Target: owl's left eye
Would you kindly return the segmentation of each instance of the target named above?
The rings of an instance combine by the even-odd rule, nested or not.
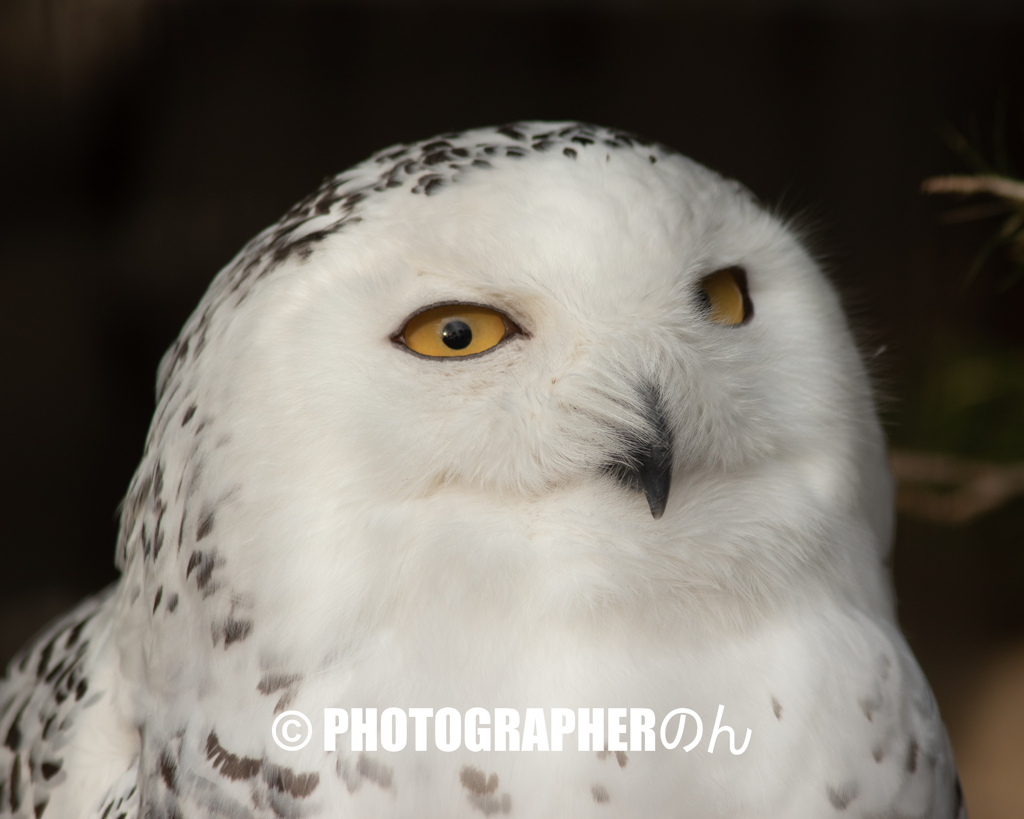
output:
[[[390,337],[393,341],[420,355],[430,357],[464,357],[484,352],[495,347],[510,336],[523,333],[519,327],[505,315],[489,307],[467,304],[446,304],[425,309],[410,317],[398,333]]]
[[[701,309],[713,323],[731,326],[745,324],[750,321],[754,313],[748,290],[746,273],[742,267],[732,267],[719,270],[701,279],[699,297]]]

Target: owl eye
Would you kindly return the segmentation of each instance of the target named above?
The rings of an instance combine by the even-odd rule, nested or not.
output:
[[[754,310],[747,288],[747,279],[745,271],[739,267],[731,267],[714,272],[700,280],[700,299],[703,303],[705,311],[712,322],[725,325],[738,325],[746,323],[752,318]]]
[[[392,337],[392,341],[402,345],[417,354],[430,357],[464,357],[484,352],[493,348],[510,336],[523,333],[518,326],[502,313],[484,306],[463,304],[446,304],[422,310],[408,319],[400,331]]]

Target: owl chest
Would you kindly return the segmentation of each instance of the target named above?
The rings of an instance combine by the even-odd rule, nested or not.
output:
[[[375,651],[353,667],[347,683],[330,695],[332,704],[347,711],[347,730],[337,735],[338,762],[345,770],[387,765],[395,782],[417,778],[451,799],[449,816],[490,808],[533,816],[743,815],[821,816],[853,792],[851,781],[881,797],[906,755],[907,692],[897,648],[879,631],[827,619],[814,626],[780,625],[771,632],[698,645],[586,629],[573,634],[553,624],[547,629],[494,630],[470,623],[446,629],[423,627],[412,640],[407,632],[381,632]],[[361,736],[353,746],[353,725]]]

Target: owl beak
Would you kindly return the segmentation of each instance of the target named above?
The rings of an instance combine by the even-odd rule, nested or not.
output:
[[[639,480],[644,490],[653,518],[660,519],[665,511],[671,485],[672,465],[671,441],[664,443],[660,441],[648,449],[641,460],[637,471]]]
[[[650,388],[648,392],[645,415],[650,426],[643,442],[638,441],[624,452],[621,459],[609,467],[611,473],[628,488],[644,492],[653,518],[660,519],[664,513],[670,491],[673,462],[673,437],[656,389]]]

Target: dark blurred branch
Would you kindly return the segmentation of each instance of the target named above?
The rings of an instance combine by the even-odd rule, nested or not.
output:
[[[929,521],[948,524],[962,524],[997,508],[1018,495],[1024,494],[1024,462],[1004,465],[963,459],[939,454],[893,450],[890,454],[890,464],[898,485],[897,500],[898,510]]]

